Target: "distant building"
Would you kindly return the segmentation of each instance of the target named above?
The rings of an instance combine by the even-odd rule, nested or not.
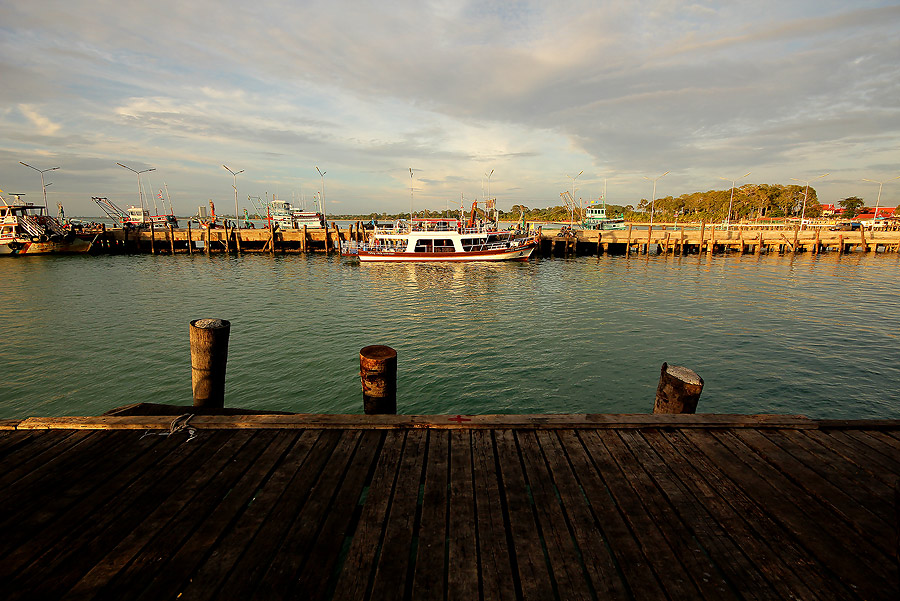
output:
[[[877,216],[874,209],[867,209],[865,213],[861,213],[856,215],[855,219],[862,221],[867,220],[872,220],[876,218],[881,219],[894,217],[897,207],[878,207],[877,212]]]
[[[822,216],[826,217],[830,217],[840,213],[839,212],[843,209],[836,209],[834,204],[820,204]]]

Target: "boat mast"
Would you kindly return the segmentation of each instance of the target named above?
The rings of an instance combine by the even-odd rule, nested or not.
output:
[[[170,213],[173,217],[174,215],[174,208],[171,202],[166,182],[164,182],[164,187],[166,195],[166,199],[168,200],[170,207]]]

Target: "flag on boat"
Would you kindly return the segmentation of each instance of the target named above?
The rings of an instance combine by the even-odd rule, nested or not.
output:
[[[159,190],[158,193],[158,197],[159,199],[163,199],[163,194],[162,190]]]

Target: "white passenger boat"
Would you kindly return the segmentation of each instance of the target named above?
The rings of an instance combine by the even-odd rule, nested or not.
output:
[[[362,262],[399,262],[403,261],[426,262],[439,262],[527,260],[540,242],[540,231],[527,232],[520,229],[499,230],[492,224],[485,226],[472,223],[462,224],[458,219],[415,219],[411,222],[401,221],[390,227],[377,227],[368,233],[368,238],[365,242],[345,241],[341,244],[342,256],[356,257]]]
[[[45,207],[23,202],[17,196],[15,201],[8,201],[0,196],[0,254],[13,255],[65,253],[84,253],[90,250],[91,242],[77,237],[72,228],[67,228],[55,218],[45,213]]]

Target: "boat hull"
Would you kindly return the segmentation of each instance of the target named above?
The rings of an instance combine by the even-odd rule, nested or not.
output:
[[[0,255],[15,255],[68,254],[74,254],[87,253],[92,246],[91,242],[76,237],[75,239],[69,242],[43,241],[17,240],[0,243]]]
[[[361,262],[462,262],[485,261],[527,261],[537,244],[533,243],[526,246],[513,249],[463,252],[441,252],[435,253],[417,252],[413,253],[409,252],[360,251],[356,254]]]

